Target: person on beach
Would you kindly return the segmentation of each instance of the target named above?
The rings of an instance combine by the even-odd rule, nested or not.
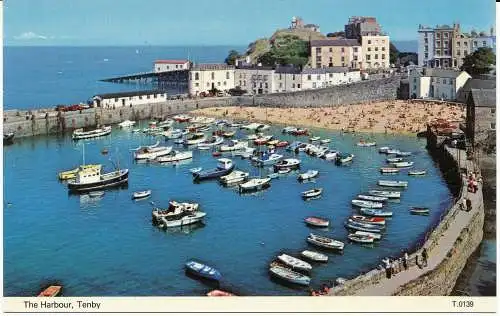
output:
[[[424,248],[422,252],[422,257],[424,266],[427,266],[428,264],[428,254],[426,248]]]
[[[415,258],[416,262],[416,264],[421,270],[422,268],[422,264],[420,259],[420,255],[417,253]]]
[[[409,257],[407,251],[405,251],[403,261],[403,265],[405,270],[408,270],[408,263]]]
[[[398,273],[396,264],[396,260],[393,260],[391,266],[392,270],[392,274],[395,275]]]
[[[389,280],[391,277],[391,268],[390,261],[387,259],[385,268],[386,272],[386,276]]]

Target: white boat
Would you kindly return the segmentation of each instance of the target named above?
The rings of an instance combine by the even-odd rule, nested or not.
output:
[[[387,158],[386,160],[388,163],[401,162],[403,161],[403,158],[401,157],[389,157],[391,158]]]
[[[389,199],[386,197],[377,196],[365,195],[358,195],[358,198],[364,200],[376,202],[385,202]]]
[[[383,226],[376,225],[366,224],[359,222],[353,221],[349,219],[349,220],[345,222],[345,227],[352,230],[358,231],[362,231],[376,233],[381,233],[384,228]]]
[[[324,139],[320,140],[321,145],[322,144],[326,144],[331,142],[331,140],[327,138],[328,139]]]
[[[348,234],[348,239],[354,242],[366,244],[371,244],[374,242],[374,238],[370,236],[367,236],[355,234],[354,233],[352,234]]]
[[[410,152],[400,152],[396,153],[396,156],[399,157],[406,157],[412,155],[412,153]]]
[[[318,141],[322,138],[318,136],[314,136],[316,137],[310,137],[309,141],[310,140],[312,142]]]
[[[339,153],[336,151],[329,150],[323,154],[322,158],[329,161],[334,160],[336,159]]]
[[[252,135],[248,135],[247,138],[249,140],[254,140],[258,138],[259,138],[259,136],[255,134],[250,134]]]
[[[258,130],[256,129],[263,124],[256,123],[252,123],[247,125],[241,126],[241,129],[244,129],[252,131]]]
[[[351,220],[359,222],[363,224],[369,224],[374,225],[385,226],[386,222],[386,220],[382,217],[369,217],[358,215],[353,215],[348,218],[351,219]]]
[[[361,141],[357,143],[357,146],[362,147],[369,147],[376,146],[376,142],[367,142]]]
[[[133,195],[133,199],[142,199],[150,196],[152,191],[150,190],[144,190],[146,191],[142,191],[134,192]]]
[[[266,176],[272,179],[279,177],[279,173],[271,173]]]
[[[168,155],[172,151],[172,147],[170,146],[167,147],[163,146],[154,147],[150,147],[146,146],[148,147],[142,147],[141,149],[134,152],[134,158],[137,160],[149,159],[150,160],[156,159],[158,157]]]
[[[315,198],[320,196],[322,193],[323,189],[321,188],[316,188],[306,191],[302,192],[302,197],[305,199]]]
[[[162,133],[163,136],[168,139],[177,139],[182,138],[183,134],[184,135],[182,130],[180,129],[175,129],[173,130],[167,131]]]
[[[355,231],[354,234],[361,236],[367,236],[371,237],[375,240],[380,240],[382,236],[381,234],[369,232],[361,231]]]
[[[317,177],[319,175],[319,171],[317,170],[309,170],[304,173],[299,174],[298,179],[300,181],[308,180]]]
[[[354,199],[350,202],[352,202],[352,205],[363,208],[382,208],[383,206],[383,204],[381,203],[363,200],[360,200]]]
[[[397,168],[383,167],[381,169],[380,167],[380,172],[386,174],[393,174],[401,172],[399,171],[401,170]]]
[[[310,243],[320,247],[337,250],[343,250],[344,246],[344,243],[327,237],[316,235],[311,233],[306,240]]]
[[[312,216],[304,219],[305,223],[312,226],[325,228],[329,226],[329,221],[328,219],[319,217]]]
[[[211,138],[204,141],[205,142],[198,143],[198,148],[201,149],[208,149],[221,144],[225,141],[224,140],[222,137],[216,136],[212,136]]]
[[[316,252],[308,250],[305,250],[301,252],[301,254],[302,256],[311,260],[319,262],[327,262],[328,260],[328,256],[321,253]]]
[[[424,175],[426,174],[426,170],[413,170],[408,172],[408,175],[413,176],[417,176]]]
[[[270,185],[271,178],[267,177],[263,178],[256,178],[250,179],[250,180],[239,185],[239,188],[240,192],[244,192],[248,191],[264,189]]]
[[[283,127],[282,133],[290,134],[295,131],[297,130],[297,128],[293,126],[288,126],[284,128]]]
[[[339,165],[345,164],[350,162],[353,160],[354,156],[353,154],[343,154],[339,153],[336,158],[336,164]]]
[[[307,276],[299,273],[292,270],[276,264],[272,264],[270,268],[269,267],[269,272],[274,276],[292,283],[306,286],[310,284],[311,279]]]
[[[401,196],[401,192],[399,191],[386,191],[374,190],[370,190],[369,193],[370,195],[377,196],[386,197],[392,199],[399,199]]]
[[[195,167],[197,168],[192,168],[189,170],[192,174],[197,173],[202,170],[202,167]]]
[[[220,151],[222,152],[229,151],[236,151],[243,150],[248,147],[248,141],[245,141],[231,140],[229,144],[230,145],[223,145],[220,147]]]
[[[233,170],[231,173],[225,176],[220,177],[219,180],[222,184],[229,185],[234,184],[245,181],[248,177],[250,173],[242,171],[237,170]]]
[[[291,172],[291,169],[289,168],[282,168],[284,169],[280,169],[276,172],[279,174],[286,174]]]
[[[188,146],[195,145],[202,143],[206,141],[206,138],[204,134],[200,132],[198,132],[193,134],[186,139],[185,138],[184,144]]]
[[[256,131],[260,131],[259,132],[267,130],[271,127],[270,126],[265,124],[260,124],[256,129]]]
[[[108,135],[111,133],[112,129],[110,126],[103,126],[102,128],[98,128],[94,130],[86,131],[83,130],[85,129],[77,129],[73,132],[72,136],[73,140],[85,139],[103,136]]]
[[[265,135],[267,136],[262,136],[258,138],[254,139],[254,144],[257,145],[263,145],[265,144],[273,138],[273,136],[271,135]]]
[[[360,213],[369,216],[386,217],[390,217],[394,214],[390,211],[387,211],[378,209],[362,208],[360,209]]]
[[[321,157],[327,152],[331,150],[328,147],[324,146],[317,146],[310,144],[305,150],[306,153],[314,157]]]
[[[193,152],[191,151],[179,151],[175,150],[170,153],[170,154],[156,158],[156,161],[160,163],[164,163],[179,162],[179,161],[191,159],[193,156]]]
[[[182,215],[179,219],[173,219],[162,217],[164,218],[160,218],[160,222],[162,222],[163,226],[167,228],[183,226],[194,224],[201,221],[206,215],[207,214],[199,211],[195,211],[195,212],[187,214]]]
[[[283,155],[274,153],[270,155],[269,154],[265,152],[262,156],[263,157],[255,157],[251,159],[260,166],[271,165],[277,162],[283,158]]]
[[[386,152],[392,148],[385,146],[384,147],[380,147],[379,149],[379,153],[388,153]]]
[[[195,203],[180,203],[175,201],[171,201],[167,209],[154,208],[152,213],[153,223],[161,225],[168,228],[173,227],[183,226],[193,224],[202,220],[207,214],[198,211],[199,204]]]
[[[161,128],[170,127],[174,124],[174,120],[171,119],[167,119],[158,123],[157,127]]]
[[[419,215],[429,215],[430,211],[430,209],[426,207],[413,207],[410,209],[410,213],[412,214]]]
[[[406,181],[399,181],[383,180],[379,180],[378,183],[379,186],[396,187],[402,187],[406,188],[408,186],[408,182]]]
[[[300,167],[300,162],[302,162],[298,159],[292,158],[286,158],[288,159],[284,159],[274,164],[275,171],[276,170],[278,170],[287,168],[292,169],[296,169]]]
[[[136,122],[134,121],[128,120],[126,120],[118,124],[120,128],[125,128],[134,126]]]
[[[285,254],[282,254],[277,257],[279,261],[280,261],[284,263],[294,269],[297,269],[306,271],[310,271],[313,267],[308,263],[304,261],[289,255]]]
[[[243,158],[249,158],[253,156],[255,151],[255,148],[250,147],[246,147],[242,149],[237,151],[233,151],[232,154],[235,156],[240,156]]]
[[[398,162],[392,163],[393,166],[397,168],[405,168],[412,167],[414,163],[415,162],[410,162],[405,161],[401,162]]]

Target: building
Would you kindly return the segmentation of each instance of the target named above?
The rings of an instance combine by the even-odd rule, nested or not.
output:
[[[389,48],[390,50],[389,36],[377,35],[362,35],[361,38],[361,69],[381,69],[390,67],[390,63]]]
[[[236,68],[235,73],[235,86],[247,91],[248,93],[255,94],[265,94],[274,92],[274,83],[273,79],[274,71],[273,67],[253,66],[241,66]]]
[[[311,56],[311,64],[313,68],[334,67],[346,67],[358,69],[362,66],[362,51],[360,43],[357,39],[327,39],[323,40],[310,40]]]
[[[235,87],[235,66],[224,64],[199,64],[192,67],[189,72],[189,77],[188,88],[190,96],[196,96],[203,92],[207,93],[214,88],[220,91],[226,91]]]
[[[324,68],[310,68],[304,69],[301,73],[301,78],[302,82],[301,89],[304,90],[322,88],[324,88],[336,85],[346,84],[356,82],[361,80],[361,75],[359,70],[351,70],[346,67],[328,67]]]
[[[432,28],[421,25],[419,25],[418,34],[418,66],[423,67],[430,67],[434,56],[434,29]]]
[[[190,67],[190,62],[187,60],[156,60],[154,63],[154,72],[163,72],[181,70],[188,70]]]
[[[467,81],[471,77],[466,71],[457,71],[449,69],[441,69],[425,68],[421,70],[416,69],[411,72],[409,76],[409,80],[410,98],[434,99],[447,100],[456,100],[460,89],[465,85]]]
[[[480,147],[484,148],[488,146],[495,146],[496,126],[496,89],[472,89],[469,94],[467,100],[466,129],[465,133],[468,140],[473,147],[474,148]]]
[[[453,44],[455,39],[460,32],[460,24],[453,24],[453,26],[446,25],[438,26],[434,29],[434,54],[433,63],[435,68],[449,68],[453,67]]]
[[[346,38],[353,39],[358,39],[362,36],[370,36],[381,35],[381,28],[377,21],[375,17],[368,17],[354,16],[349,18],[348,22],[345,26],[345,30]]]
[[[273,86],[274,87],[273,92],[289,92],[298,91],[302,90],[302,77],[300,68],[292,65],[277,65],[274,71],[273,78],[274,83]]]
[[[487,90],[492,89],[496,89],[496,79],[497,78],[494,77],[490,78],[472,78],[468,79],[464,86],[462,88],[457,95],[457,101],[465,104],[469,95],[473,88],[474,89],[485,89]]]
[[[167,93],[163,91],[155,90],[145,90],[141,91],[122,92],[102,94],[97,95],[92,98],[92,103],[94,107],[100,107],[104,108],[111,109],[122,107],[133,107],[134,105],[151,104],[165,102],[167,99]]]

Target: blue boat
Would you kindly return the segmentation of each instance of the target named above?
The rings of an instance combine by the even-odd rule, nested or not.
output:
[[[224,158],[219,158],[218,161],[217,167],[215,169],[203,170],[196,172],[193,173],[194,180],[197,181],[212,179],[227,175],[232,172],[233,168],[234,170],[234,165],[230,159]]]
[[[205,264],[191,260],[186,263],[185,266],[188,272],[200,277],[205,278],[210,280],[219,281],[222,277],[221,273],[216,269]]]

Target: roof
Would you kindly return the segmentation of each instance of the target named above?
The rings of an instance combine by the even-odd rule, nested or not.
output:
[[[190,62],[187,60],[157,60],[156,59],[155,64],[184,64]]]
[[[325,39],[323,40],[311,40],[310,45],[311,47],[326,46],[361,46],[361,45],[358,40],[354,39]]]
[[[299,74],[301,73],[301,69],[299,67],[292,65],[277,65],[275,69],[275,73],[283,73],[288,74],[286,73],[293,74]]]
[[[336,66],[338,67],[334,67],[314,68],[307,68],[302,71],[302,74],[317,74],[334,73],[338,73],[349,72],[349,68],[347,67],[342,67]]]
[[[496,107],[496,89],[471,89],[470,96],[472,99],[475,107],[487,107],[492,108]]]
[[[110,99],[111,98],[130,97],[133,96],[146,95],[161,94],[166,93],[166,91],[156,90],[141,90],[139,91],[118,92],[114,93],[105,93],[96,95],[92,98]]]
[[[199,71],[210,70],[231,70],[236,68],[234,66],[220,63],[211,63],[209,64],[197,64],[192,67],[191,70]]]
[[[429,68],[424,68],[422,72],[423,77],[424,76],[432,77],[451,78],[457,78],[463,71],[452,70],[450,69]]]
[[[244,64],[236,67],[236,69],[253,70],[273,70],[274,68],[275,67],[269,66],[260,66],[248,64]]]
[[[465,84],[462,89],[464,90],[462,91],[471,91],[471,89],[495,89],[496,87],[496,81],[494,80],[486,80],[480,79],[470,78]]]

